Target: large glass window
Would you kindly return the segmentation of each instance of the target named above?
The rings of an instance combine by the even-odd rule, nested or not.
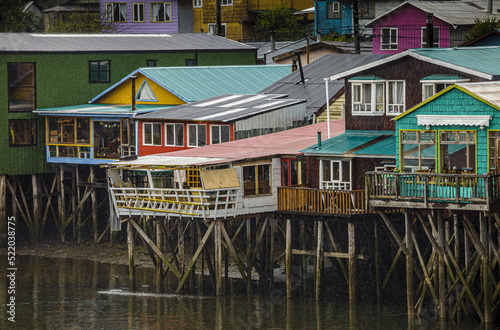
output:
[[[109,83],[110,81],[110,61],[104,60],[106,61],[89,61],[89,82],[92,83]]]
[[[228,125],[211,125],[211,144],[217,144],[226,142],[230,141],[230,126]]]
[[[374,114],[378,113],[382,114],[384,109],[384,82],[372,82],[368,83],[352,83],[352,114]]]
[[[270,170],[271,166],[268,164],[264,165],[246,166],[243,167],[244,194],[244,196],[260,195],[265,194],[271,194],[271,181]]]
[[[177,124],[171,123],[166,123],[165,126],[166,138],[165,145],[170,146],[180,146],[180,147],[184,146],[184,124],[176,123]]]
[[[162,144],[162,136],[161,132],[162,124],[160,123],[143,123],[143,145],[148,145],[161,146]]]
[[[390,114],[394,114],[394,115],[403,113],[405,110],[405,85],[404,81],[387,81],[387,113]]]
[[[440,166],[441,173],[457,173],[466,172],[468,173],[475,172],[476,146],[475,131],[440,131],[440,152],[441,168]]]
[[[94,158],[119,158],[121,155],[119,147],[120,147],[120,122],[112,121],[94,121],[93,129],[94,137]]]
[[[282,186],[293,186],[298,185],[303,183],[304,176],[303,176],[305,168],[305,160],[300,161],[295,159],[282,159],[281,163],[282,167]]]
[[[13,119],[9,121],[9,146],[29,146],[36,145],[36,141],[37,129],[36,120],[32,119]]]
[[[90,145],[90,119],[81,117],[74,118],[70,117],[48,117],[47,120],[48,129],[47,136],[47,144],[71,144]]]
[[[207,145],[207,136],[206,125],[200,124],[198,125],[188,125],[188,146],[191,147],[199,147]]]
[[[381,28],[381,50],[397,50],[398,48],[398,29],[396,28]]]
[[[24,111],[33,111],[36,107],[36,94],[35,71],[35,63],[7,63],[8,94],[8,108],[9,112]]]
[[[106,3],[106,22],[126,22],[127,20],[127,7],[125,3]]]
[[[320,183],[321,189],[328,189],[347,190],[351,189],[351,160],[321,160],[321,181]]]
[[[435,131],[400,131],[400,142],[401,158],[400,166],[402,171],[407,172],[412,172],[425,170],[427,171],[434,172],[436,168],[436,149],[435,144],[436,140]]]
[[[340,19],[341,17],[341,6],[340,2],[327,2],[327,19]]]
[[[151,21],[154,22],[171,22],[171,3],[151,3]]]
[[[145,17],[145,14],[144,3],[133,3],[133,22],[145,22],[144,15]]]
[[[121,118],[120,121],[121,132],[120,136],[121,148],[121,156],[124,157],[133,156],[136,154],[135,131],[135,124],[133,120],[129,118]]]

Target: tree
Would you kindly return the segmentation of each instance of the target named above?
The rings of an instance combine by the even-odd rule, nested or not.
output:
[[[29,15],[24,12],[24,2],[21,0],[2,0],[0,3],[0,32],[24,32],[24,24],[25,20]]]
[[[56,19],[54,26],[49,28],[47,32],[52,33],[92,33],[111,32],[115,30],[115,27],[111,24],[106,22],[104,18],[100,16],[98,12],[94,12],[88,9],[80,12],[74,12],[70,14],[68,19]]]
[[[285,6],[284,1],[282,3],[260,14],[259,15],[255,25],[255,31],[258,38],[262,40],[268,40],[273,31],[276,40],[282,41],[287,40],[297,40],[305,36],[305,32],[297,20],[297,18],[290,9]]]
[[[475,18],[474,23],[476,24],[464,34],[465,40],[467,42],[471,41],[488,33],[500,27],[500,22],[494,17],[490,17],[482,21],[478,18]]]

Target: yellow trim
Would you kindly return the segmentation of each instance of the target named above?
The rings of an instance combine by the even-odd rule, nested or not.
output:
[[[132,5],[132,23],[145,23],[145,3],[143,2],[133,2]],[[142,4],[143,6],[143,20],[141,21],[134,21],[134,5],[136,5],[137,4]]]
[[[493,132],[500,132],[500,129],[492,129],[487,131],[487,166],[488,172],[492,165],[491,163],[490,165],[490,133]],[[495,144],[495,150],[497,146]]]
[[[172,3],[170,2],[163,2],[159,1],[161,2],[151,2],[150,5],[150,23],[169,23],[173,22],[172,15],[173,17],[172,10]],[[169,15],[170,19],[169,21],[153,21],[153,14],[152,5],[154,4],[169,4],[170,6],[170,11]]]
[[[454,84],[450,86],[437,93],[425,100],[404,112],[404,113],[396,117],[394,117],[394,121],[398,120],[404,116],[405,116],[423,106],[440,96],[445,93],[446,93],[452,89],[457,89],[467,94],[488,105],[500,111],[500,107],[496,106],[464,88],[455,84]]]
[[[404,159],[404,152],[402,152],[401,147],[402,143],[401,142],[402,138],[401,137],[402,132],[414,131],[419,132],[434,132],[435,138],[434,147],[435,145],[435,161],[437,162],[439,156],[438,151],[438,147],[436,143],[437,137],[437,130],[414,129],[400,129],[399,132],[399,142],[398,140],[399,156],[400,160],[399,164],[399,168],[400,170],[404,170],[404,161],[401,159]],[[436,170],[437,168],[437,164],[436,165]]]
[[[475,152],[474,171],[477,175],[477,146],[478,130],[472,130],[454,129],[445,129],[441,130],[438,130],[438,132],[449,132],[453,131],[464,132],[475,132],[475,138],[474,136],[475,142],[474,140]],[[440,150],[441,142],[440,138],[440,134],[438,134],[437,141],[439,142],[438,145],[438,149],[439,153],[437,154],[439,159],[439,173],[441,173]]]

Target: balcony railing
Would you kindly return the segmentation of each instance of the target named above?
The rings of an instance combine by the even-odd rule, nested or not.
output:
[[[364,191],[360,190],[331,190],[306,188],[288,187],[278,187],[278,211],[304,213],[340,215],[347,215],[366,214],[371,212],[365,206],[365,198]]]
[[[499,174],[489,175],[449,174],[415,173],[371,172],[366,172],[366,195],[371,206],[399,207],[414,208],[442,208],[479,210],[490,211],[494,204],[500,200],[499,179]]]
[[[119,216],[162,216],[171,215],[183,217],[200,217],[206,219],[210,219],[232,217],[236,216],[237,203],[240,192],[240,188],[206,190],[198,189],[174,189],[113,187],[109,189],[114,208]]]

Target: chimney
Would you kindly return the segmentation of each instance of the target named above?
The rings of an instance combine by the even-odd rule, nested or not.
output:
[[[321,131],[322,130],[318,130],[317,133],[318,141],[318,145],[317,147],[318,149],[322,147]]]
[[[135,96],[136,92],[136,86],[135,82],[137,78],[137,76],[130,76],[129,79],[131,79],[132,91],[132,101],[131,103],[132,107],[132,111],[136,110],[136,100]]]
[[[299,68],[301,79],[301,83],[304,84],[305,82],[301,60],[300,54],[303,52],[299,50],[299,51],[294,52],[294,56],[295,54],[297,57]]]

